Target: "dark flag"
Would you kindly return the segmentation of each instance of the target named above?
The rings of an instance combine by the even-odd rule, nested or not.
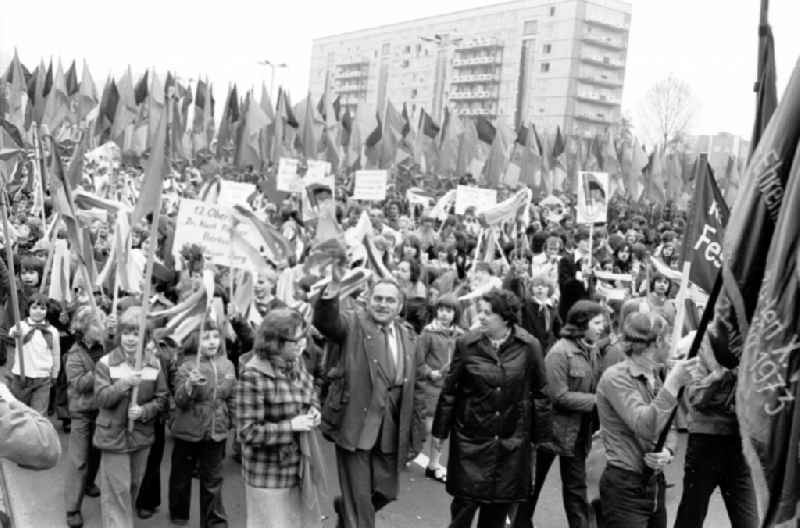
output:
[[[71,97],[79,91],[79,83],[77,78],[76,65],[75,61],[73,60],[66,74],[65,78],[65,82],[68,96]]]
[[[136,105],[139,105],[145,101],[149,93],[149,71],[145,71],[144,75],[138,81],[134,88],[134,101]]]
[[[349,147],[352,130],[352,117],[350,113],[349,109],[347,109],[342,117],[341,122],[341,126],[340,143],[344,148]]]
[[[797,392],[799,354],[790,352],[799,347],[795,334],[800,314],[795,299],[798,293],[796,262],[798,219],[792,208],[797,209],[799,164],[795,155],[800,137],[800,62],[798,62],[782,98],[760,139],[743,177],[743,184],[726,230],[723,247],[722,290],[714,308],[714,318],[708,332],[717,359],[726,367],[739,366],[737,409],[744,449],[765,516],[764,527],[771,526],[793,518],[800,494],[800,463],[797,456],[800,422],[799,407],[792,404]],[[791,256],[785,256],[787,242],[791,247]],[[788,190],[792,191],[788,200],[783,199]]]
[[[430,115],[423,109],[421,109],[420,120],[420,128],[423,134],[428,137],[432,139],[436,138],[440,131],[440,127],[435,123]]]
[[[770,26],[762,17],[762,22],[759,28],[759,36],[758,79],[754,88],[757,93],[757,105],[753,131],[751,139],[751,153],[754,151],[777,105],[777,96],[774,40]],[[766,17],[766,11],[761,16]]]
[[[693,170],[695,185],[695,192],[692,204],[689,208],[689,217],[682,247],[681,262],[691,262],[691,267],[689,281],[708,293],[711,290],[721,267],[722,255],[722,242],[729,215],[727,206],[714,178],[713,173],[706,156],[702,153],[696,162]]]
[[[478,138],[489,145],[493,144],[496,134],[496,129],[485,117],[480,116],[475,119],[475,126],[478,134]]]

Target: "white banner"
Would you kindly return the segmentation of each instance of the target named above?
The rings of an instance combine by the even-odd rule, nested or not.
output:
[[[607,173],[597,172],[586,172],[582,171],[577,173],[578,180],[577,189],[577,223],[582,224],[606,223],[607,219],[607,210],[609,195],[609,179]]]
[[[476,213],[483,209],[496,205],[496,190],[476,187],[459,185],[456,190],[455,214],[464,214],[465,210],[470,207],[475,207]]]
[[[221,205],[229,206],[240,205],[249,207],[247,199],[256,192],[256,185],[249,183],[239,182],[223,179],[220,183],[220,190],[217,202]]]
[[[356,171],[355,178],[355,185],[352,198],[359,200],[380,201],[385,199],[387,182],[387,171],[383,170],[362,170]]]
[[[276,187],[278,191],[291,192],[302,192],[303,188],[302,180],[297,173],[298,163],[298,159],[288,158],[280,158],[276,178]]]
[[[203,248],[205,256],[212,264],[253,271],[253,266],[245,253],[238,251],[232,241],[231,231],[234,224],[233,210],[230,206],[210,204],[199,200],[181,199],[175,226],[175,236],[173,248],[173,253],[178,258],[184,246],[195,244]],[[251,232],[241,223],[236,229],[246,241],[260,240],[258,233]]]

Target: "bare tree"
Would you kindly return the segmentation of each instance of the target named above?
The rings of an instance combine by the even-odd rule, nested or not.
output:
[[[697,109],[697,102],[688,83],[669,74],[668,77],[656,83],[649,89],[640,105],[640,124],[643,130],[652,141],[659,144],[663,148],[674,143],[680,142],[687,134],[690,128]]]

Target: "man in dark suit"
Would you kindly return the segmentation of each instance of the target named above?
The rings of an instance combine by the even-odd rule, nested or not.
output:
[[[338,345],[339,356],[328,362],[331,367],[326,374],[325,400],[323,405],[321,432],[335,444],[341,495],[334,502],[341,528],[372,528],[375,524],[375,513],[398,496],[399,472],[411,455],[418,453],[420,444],[422,392],[415,385],[417,380],[415,359],[416,337],[410,326],[397,318],[403,305],[403,294],[396,284],[389,280],[379,280],[368,293],[366,308],[355,312],[340,312],[338,296],[338,281],[332,281],[314,308],[314,326],[332,343]]]

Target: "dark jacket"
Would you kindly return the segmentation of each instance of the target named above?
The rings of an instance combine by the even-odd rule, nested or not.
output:
[[[233,427],[235,372],[231,361],[220,355],[213,358],[201,357],[198,368],[196,355],[185,356],[177,370],[174,381],[175,385],[174,391],[175,409],[169,425],[174,437],[190,442],[198,442],[204,440],[221,441],[227,439],[229,429]],[[190,372],[197,367],[207,381],[205,385],[194,387],[189,391],[187,385]]]
[[[417,371],[420,377],[420,383],[425,393],[425,418],[433,416],[440,392],[444,384],[444,377],[434,380],[430,377],[433,370],[438,370],[444,375],[450,369],[456,338],[461,336],[464,332],[461,328],[455,325],[448,329],[434,322],[427,325],[423,330],[418,340],[417,349],[417,360],[418,366]]]
[[[531,487],[532,441],[549,440],[550,432],[549,404],[545,395],[546,377],[543,356],[539,342],[518,325],[496,352],[486,335],[478,331],[469,332],[457,342],[453,364],[447,376],[435,413],[432,436],[442,439],[450,437],[450,451],[448,461],[447,492],[454,496],[481,502],[516,502],[528,499]]]
[[[374,411],[373,391],[385,392],[387,387],[376,358],[372,357],[370,342],[379,337],[381,331],[365,310],[340,312],[338,298],[322,298],[315,304],[313,323],[322,335],[339,346],[339,356],[330,362],[331,368],[326,372],[323,390],[325,397],[322,408],[321,432],[330,440],[342,448],[351,451],[356,449],[365,426],[374,417],[369,415]],[[398,424],[398,471],[404,466],[408,456],[418,453],[421,447],[422,393],[417,381],[415,356],[416,346],[416,337],[410,326],[397,319],[395,322],[404,357],[405,372]]]
[[[579,345],[572,339],[562,338],[555,343],[545,359],[547,374],[547,392],[553,404],[553,448],[558,455],[573,456],[577,440],[586,443],[586,448],[583,452],[588,453],[591,441],[591,424],[594,414],[596,402],[594,393],[601,374],[601,361],[596,351]],[[579,438],[581,427],[586,422],[584,438]]]
[[[521,326],[540,342],[545,356],[556,341],[560,331],[562,322],[559,316],[559,311],[558,306],[541,307],[532,297],[528,296],[526,297],[520,297],[521,301]]]

